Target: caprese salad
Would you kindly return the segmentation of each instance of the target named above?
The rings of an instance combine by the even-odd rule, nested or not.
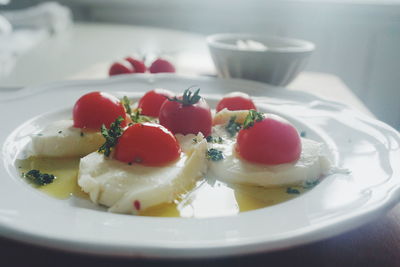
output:
[[[178,205],[181,200],[197,190],[201,184],[212,184],[207,179],[211,178],[219,185],[224,184],[231,188],[253,187],[266,189],[271,188],[284,188],[286,194],[299,194],[302,188],[316,184],[331,168],[331,164],[322,151],[322,144],[312,140],[301,137],[298,131],[290,122],[276,115],[259,112],[249,95],[241,92],[233,92],[223,97],[218,103],[215,111],[211,109],[198,88],[188,88],[179,96],[165,89],[158,88],[147,92],[138,102],[133,103],[126,97],[119,99],[112,95],[104,92],[91,92],[79,97],[72,110],[72,118],[53,122],[39,132],[31,136],[31,141],[28,151],[30,158],[70,158],[79,159],[76,176],[76,183],[92,202],[107,207],[110,212],[137,214],[147,214],[144,211],[170,203]],[[26,166],[23,171],[23,176],[40,187],[50,186],[57,176],[38,169],[28,170]]]

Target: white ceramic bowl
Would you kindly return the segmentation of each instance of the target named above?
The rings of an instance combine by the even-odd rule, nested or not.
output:
[[[225,78],[240,78],[259,81],[279,86],[284,86],[291,82],[305,66],[315,47],[313,43],[302,40],[252,34],[238,34],[216,34],[207,37],[207,42],[219,76]],[[237,45],[237,40],[249,40],[263,44],[265,48],[258,48],[252,47],[242,48]]]

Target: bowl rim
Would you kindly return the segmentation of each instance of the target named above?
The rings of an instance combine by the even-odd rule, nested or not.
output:
[[[283,53],[298,53],[305,52],[309,53],[315,50],[315,44],[309,41],[299,39],[283,37],[275,35],[262,34],[248,33],[218,33],[216,34],[209,35],[206,37],[206,41],[209,47],[227,50],[244,52],[253,53],[278,52]],[[277,41],[289,43],[293,44],[293,46],[277,47],[268,48],[265,50],[251,50],[241,49],[234,45],[221,42],[221,40],[229,40],[231,39],[261,39],[269,41]]]

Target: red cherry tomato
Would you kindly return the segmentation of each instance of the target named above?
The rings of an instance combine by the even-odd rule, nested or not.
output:
[[[155,89],[146,93],[139,101],[138,106],[141,110],[141,114],[148,116],[157,117],[159,117],[159,114],[161,106],[167,99],[167,97],[171,98],[175,95],[173,93],[167,90],[163,89]]]
[[[216,109],[217,113],[218,112],[225,108],[229,110],[251,110],[249,109],[257,110],[254,104],[249,95],[241,92],[233,92],[229,94],[228,94],[221,99],[218,103]]]
[[[74,127],[79,128],[87,128],[92,129],[99,130],[103,124],[108,128],[112,122],[120,116],[126,119],[126,114],[125,109],[121,103],[120,103],[119,99],[107,93],[101,92],[91,92],[80,97],[75,104],[73,108],[73,115]],[[126,126],[126,120],[121,123],[122,127]]]
[[[147,69],[143,61],[130,57],[128,57],[124,59],[129,62],[132,66],[134,70],[135,73],[145,73]]]
[[[299,159],[301,152],[301,141],[297,130],[288,122],[278,117],[266,117],[261,121],[255,122],[253,126],[249,128],[240,130],[238,134],[237,141],[236,150],[240,156],[244,159],[254,163],[273,165],[293,162]]]
[[[154,123],[142,123],[144,124],[137,123],[127,128],[119,139],[117,144],[115,147],[115,151],[114,158],[120,161],[132,164],[138,163],[149,166],[160,166],[165,165],[178,159],[180,156],[181,149],[179,144],[172,133],[162,126]]]
[[[150,72],[153,73],[174,73],[175,71],[175,67],[168,61],[164,59],[160,58],[158,58],[152,63],[149,69]]]
[[[159,120],[161,125],[165,126],[168,129],[175,134],[180,133],[185,135],[190,133],[195,134],[201,132],[204,136],[208,136],[211,134],[212,120],[211,112],[209,107],[205,100],[202,97],[198,102],[190,105],[186,105],[176,101],[165,101],[162,105],[160,109]],[[185,97],[183,96],[177,98],[181,100]]]
[[[114,62],[110,67],[109,72],[109,76],[132,73],[134,72],[134,70],[132,66],[129,62]]]

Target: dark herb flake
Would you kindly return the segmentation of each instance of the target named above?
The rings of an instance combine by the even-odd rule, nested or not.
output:
[[[300,134],[301,137],[306,137],[307,133],[306,131],[301,131]]]
[[[289,186],[286,190],[286,193],[291,194],[300,194],[300,191],[297,189],[290,187]]]
[[[226,127],[225,126],[226,131],[230,134],[231,137],[233,137],[239,132],[242,127],[242,125],[241,124],[236,122],[236,116],[232,116],[229,121]]]
[[[40,186],[44,186],[43,185],[52,183],[56,177],[54,175],[45,173],[42,173],[38,170],[33,169],[33,170],[28,171],[27,173],[23,173],[22,176],[26,178],[33,183]]]
[[[319,184],[319,180],[314,180],[312,181],[305,181],[302,186],[305,189],[310,189],[314,187],[318,184]]]
[[[224,159],[224,155],[223,155],[222,151],[212,148],[208,150],[207,149],[206,158],[213,161],[219,161],[223,159]]]
[[[223,139],[220,137],[207,136],[206,139],[208,143],[216,143],[220,144],[223,143]]]

